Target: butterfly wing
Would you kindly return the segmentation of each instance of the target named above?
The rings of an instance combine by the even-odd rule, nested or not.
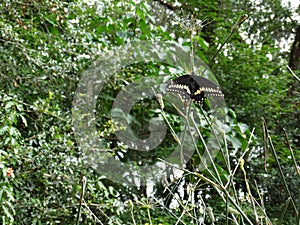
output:
[[[191,75],[191,77],[194,81],[194,87],[191,98],[195,101],[198,101],[203,102],[204,98],[211,96],[218,97],[223,97],[224,95],[221,90],[220,86],[209,80],[205,78],[199,76],[193,75]]]
[[[168,92],[172,92],[180,94],[185,101],[187,101],[191,99],[192,90],[191,88],[191,84],[194,80],[193,79],[190,75],[183,75],[171,81],[166,87],[166,91]]]
[[[222,97],[223,95],[222,91],[218,85],[205,78],[198,76],[191,74],[193,75],[184,75],[174,79],[166,87],[166,91],[170,92],[174,92],[180,94],[186,102],[192,99],[196,104],[201,104],[207,96],[215,96]]]

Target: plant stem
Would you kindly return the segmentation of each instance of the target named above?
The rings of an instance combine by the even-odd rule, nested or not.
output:
[[[82,186],[80,199],[79,204],[77,215],[77,218],[76,225],[79,225],[79,223],[81,212],[82,205],[85,192],[86,184],[86,178],[87,177],[83,176],[82,181]]]

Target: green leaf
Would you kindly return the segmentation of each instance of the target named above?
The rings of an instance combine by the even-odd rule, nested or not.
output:
[[[22,112],[23,110],[23,105],[19,104],[17,104],[15,105],[19,112]]]
[[[3,193],[3,189],[1,189],[0,192],[0,204],[2,201]]]
[[[241,143],[239,139],[235,137],[231,137],[227,135],[226,134],[226,139],[233,145],[234,149],[237,149],[241,147]]]
[[[249,128],[247,124],[242,123],[238,123],[238,125],[242,133],[245,133],[248,129],[249,131]]]
[[[10,127],[9,132],[10,135],[12,136],[16,136],[16,137],[21,135],[18,129],[14,127]]]
[[[26,128],[27,126],[27,122],[26,118],[22,115],[20,115],[20,117],[25,126]]]
[[[5,190],[6,197],[7,196],[10,201],[14,201],[15,200],[12,192],[12,189],[8,187],[5,187],[4,191]]]
[[[9,130],[9,126],[5,126],[1,128],[0,129],[0,135],[2,135],[7,131]]]
[[[149,29],[147,28],[149,28],[146,22],[144,21],[146,20],[140,20],[139,23],[141,30],[142,33],[144,34],[148,34],[149,33]]]
[[[15,210],[11,202],[10,201],[6,201],[6,203],[9,207],[12,212],[12,214],[15,214]]]
[[[2,224],[5,225],[6,225],[6,219],[4,218],[6,218],[3,214],[2,219]]]
[[[12,108],[11,107],[15,105],[15,102],[11,101],[7,101],[9,102],[6,102],[5,106],[5,110],[8,111]]]
[[[8,208],[4,205],[2,205],[2,208],[6,216],[8,216],[12,222],[14,220],[13,217],[13,216],[10,212]]]

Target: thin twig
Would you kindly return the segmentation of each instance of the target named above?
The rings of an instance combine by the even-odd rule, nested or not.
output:
[[[222,186],[214,182],[208,178],[201,174],[196,172],[192,172],[186,169],[179,167],[164,160],[159,158],[158,160],[159,160],[170,166],[174,167],[175,168],[183,171],[187,173],[188,174],[195,175],[197,177],[202,179],[218,189],[222,190],[223,189]]]
[[[162,203],[162,202],[153,196],[153,198],[156,202],[157,201],[158,204],[164,208],[164,210],[168,211],[168,213],[170,213],[174,218],[178,219],[179,217],[171,210],[163,204]],[[184,225],[186,225],[186,224],[185,222],[181,220],[180,222]],[[175,193],[172,193],[174,197],[177,197],[173,194]],[[166,188],[171,191],[168,187]]]
[[[80,218],[82,205],[84,197],[86,185],[86,178],[87,177],[83,176],[82,181],[81,194],[79,202],[78,210],[77,215],[77,220],[76,225],[79,225]]]
[[[288,139],[288,136],[286,131],[283,127],[283,129],[285,136],[286,140],[290,153],[292,157],[295,168],[296,171],[299,176],[300,176],[300,170],[295,157],[293,151],[293,150]]]
[[[227,189],[228,185],[231,183],[234,176],[240,164],[241,159],[244,158],[244,157],[249,150],[249,146],[251,142],[252,138],[253,136],[254,138],[254,132],[255,128],[253,128],[249,139],[247,145],[246,149],[243,153],[241,157],[240,156],[239,161],[233,171],[230,175],[228,179],[228,181],[226,185],[225,184],[225,189]]]
[[[286,213],[291,199],[289,197],[286,202],[285,206],[282,212],[279,220],[278,225],[281,225],[284,220],[284,217]]]
[[[133,212],[133,202],[130,200],[129,199],[130,209],[131,217],[133,221],[133,224],[136,225],[136,223]]]
[[[264,206],[259,205],[259,204],[254,197],[253,199],[256,204],[260,209],[263,213],[267,221],[266,224],[268,225],[272,225],[272,223],[270,219],[265,212],[265,208],[262,207]]]
[[[213,175],[207,167],[206,164],[203,159],[201,160],[203,164],[207,170],[211,175],[214,179],[218,181],[220,185],[222,185],[222,181],[219,174],[216,166],[213,160],[209,150],[200,131],[197,126],[196,123],[192,117],[192,121],[196,130],[196,131],[200,138],[204,147],[205,151],[205,154],[206,152],[208,156],[211,164],[217,177],[217,178]],[[207,122],[213,131],[213,130],[212,126],[207,117],[205,117]]]
[[[264,215],[266,220],[266,224],[270,224],[270,225],[272,224],[266,213],[265,208],[263,196],[260,192],[259,189],[258,185],[255,179],[254,181],[257,193],[259,197],[261,206],[257,203],[256,203],[259,207],[263,213]],[[255,198],[254,200],[256,201]]]
[[[240,25],[249,17],[247,16],[249,15],[246,14],[242,15],[239,19],[233,26],[230,33],[229,34],[226,38],[225,40],[215,53],[210,61],[209,65],[211,65],[214,61],[214,60],[218,54],[221,50],[231,37],[237,30]]]
[[[248,195],[250,199],[251,204],[253,209],[253,211],[255,218],[256,224],[259,225],[259,219],[255,205],[253,196],[251,192],[251,191],[247,177],[247,175],[246,171],[244,167],[244,162],[245,162],[243,158],[240,161],[240,167],[244,175],[244,179],[246,186],[246,190],[247,188]]]
[[[151,225],[153,225],[151,218],[150,209],[151,208],[147,207],[147,213],[150,224]]]
[[[300,82],[300,78],[295,74],[289,66],[287,66],[288,69],[291,74]]]
[[[271,136],[269,134],[267,129],[266,128],[266,132],[268,140],[269,143],[274,157],[278,167],[280,176],[284,184],[284,189],[285,187],[286,192],[291,199],[291,202],[296,213],[298,213],[297,206],[296,208],[295,202],[291,194],[289,189],[285,178],[283,173],[282,168],[280,163],[274,146],[272,140]],[[265,125],[263,126],[267,127],[266,124],[266,122],[263,118],[263,123],[265,123]]]
[[[188,107],[186,111],[186,116],[185,114],[186,121],[183,132],[182,137],[181,143],[183,143],[180,146],[180,150],[181,162],[183,168],[185,163],[184,161],[184,158],[183,149],[185,137],[187,132],[188,128],[190,128],[189,120],[190,116],[191,108],[191,101],[189,101],[189,103]]]
[[[263,144],[264,160],[264,169],[266,173],[267,171],[266,161],[267,155],[266,157],[267,149],[267,134],[266,132],[267,128],[265,127],[264,118],[262,118],[262,126],[263,140]]]
[[[86,203],[84,199],[83,200],[83,204],[89,212],[97,221],[98,223],[99,221],[100,225],[104,225],[94,213],[89,207],[87,203]],[[109,221],[110,217],[106,215],[100,207],[98,207],[99,211],[102,212],[105,217],[106,217]]]

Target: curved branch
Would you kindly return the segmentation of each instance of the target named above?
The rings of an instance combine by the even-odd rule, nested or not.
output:
[[[162,5],[166,7],[167,9],[172,10],[177,10],[181,8],[182,7],[172,5],[162,0],[154,0],[152,1],[157,2]]]

